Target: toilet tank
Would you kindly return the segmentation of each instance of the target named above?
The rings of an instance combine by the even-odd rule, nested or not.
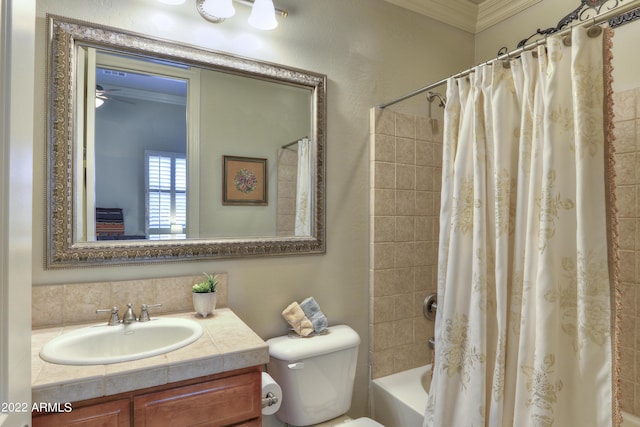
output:
[[[290,335],[278,337],[267,340],[270,356],[268,372],[280,386],[282,390],[282,403],[276,415],[281,421],[295,426],[306,426],[326,421],[344,414],[350,409],[360,338],[354,330],[345,325],[330,326],[326,334],[305,338]]]

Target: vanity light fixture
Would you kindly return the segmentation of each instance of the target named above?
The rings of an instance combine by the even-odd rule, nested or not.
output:
[[[249,24],[258,29],[267,30],[275,29],[278,24],[275,17],[275,8],[272,0],[255,0],[252,9],[250,16],[248,19]]]
[[[206,0],[202,2],[202,10],[210,16],[216,17],[222,21],[235,15],[235,9],[233,5],[233,0]]]
[[[272,0],[196,0],[196,7],[201,16],[207,21],[215,23],[221,23],[227,18],[232,17],[235,13],[233,2],[252,7],[252,11],[248,20],[249,24],[255,28],[265,30],[270,30],[276,28],[278,24],[276,18],[276,14],[285,17],[289,14],[287,11],[275,8]]]

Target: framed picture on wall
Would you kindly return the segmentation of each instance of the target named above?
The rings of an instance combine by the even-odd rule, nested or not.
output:
[[[263,158],[240,157],[223,155],[223,182],[222,201],[223,205],[236,205],[263,206],[268,204],[267,159]]]

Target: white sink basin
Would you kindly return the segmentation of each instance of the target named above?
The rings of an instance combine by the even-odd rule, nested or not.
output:
[[[66,333],[49,341],[40,352],[40,357],[46,361],[57,364],[74,365],[94,365],[115,363],[140,359],[157,355],[172,351],[190,344],[199,338],[203,332],[201,325],[193,320],[178,318],[157,318],[146,322],[136,322],[128,325],[120,324],[112,326],[100,325],[83,328]]]

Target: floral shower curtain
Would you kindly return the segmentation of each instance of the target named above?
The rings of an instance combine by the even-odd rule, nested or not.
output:
[[[298,141],[298,152],[296,198],[295,225],[295,236],[307,236],[311,235],[312,187],[311,175],[314,169],[316,148],[316,144],[305,137]]]
[[[615,412],[612,373],[612,316],[605,185],[606,138],[606,75],[609,35],[609,32],[574,28],[570,37],[550,37],[545,47],[522,53],[521,58],[477,67],[469,77],[448,80],[443,161],[435,362],[424,427],[528,427],[612,426]]]

